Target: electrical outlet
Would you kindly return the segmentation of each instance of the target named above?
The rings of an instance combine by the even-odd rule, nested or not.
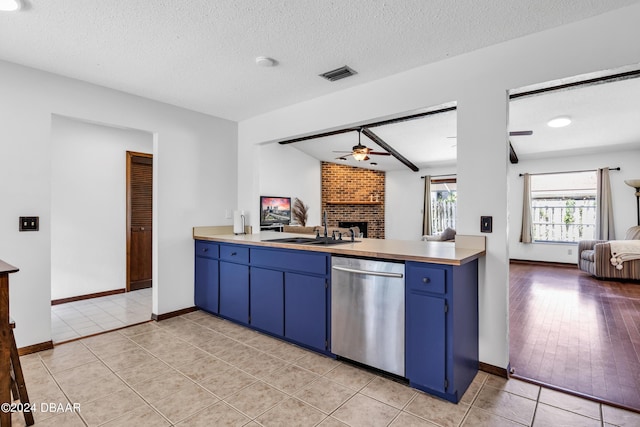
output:
[[[39,229],[39,217],[35,216],[31,216],[33,217],[19,217],[19,231],[38,231]]]
[[[225,219],[230,219],[232,218],[231,211],[229,209],[225,209]]]
[[[573,249],[568,249],[568,255],[572,255],[573,253]]]

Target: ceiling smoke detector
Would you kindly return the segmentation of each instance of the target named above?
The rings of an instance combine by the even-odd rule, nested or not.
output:
[[[345,65],[343,67],[320,74],[319,76],[333,82],[341,79],[355,75],[357,72],[351,68]]]
[[[260,57],[256,57],[255,61],[258,66],[265,67],[272,67],[276,65],[277,65],[277,61],[271,58],[263,56],[258,56]]]

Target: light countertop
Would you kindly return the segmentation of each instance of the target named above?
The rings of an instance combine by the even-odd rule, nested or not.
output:
[[[204,240],[226,243],[243,244],[255,246],[291,249],[329,253],[337,255],[347,255],[396,260],[425,262],[449,265],[461,265],[485,255],[484,238],[480,237],[483,245],[467,245],[473,247],[460,247],[464,239],[459,242],[434,242],[379,239],[357,238],[355,243],[349,243],[319,247],[314,245],[269,242],[264,240],[291,237],[315,237],[311,235],[286,233],[270,231],[265,231],[255,234],[236,235],[232,234],[216,234],[212,227],[193,227],[193,239]],[[474,238],[477,236],[468,236]]]

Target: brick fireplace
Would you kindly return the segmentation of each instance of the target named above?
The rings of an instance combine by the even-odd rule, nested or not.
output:
[[[338,227],[340,222],[367,222],[367,238],[384,238],[385,232],[384,213],[385,189],[385,173],[382,172],[325,162],[321,162],[322,199],[322,209],[327,211],[329,227]]]

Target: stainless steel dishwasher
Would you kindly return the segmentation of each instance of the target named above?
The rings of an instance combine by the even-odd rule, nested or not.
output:
[[[404,280],[405,266],[401,263],[366,260],[332,256],[331,296],[331,351],[335,354],[401,376],[405,376],[405,293]]]

